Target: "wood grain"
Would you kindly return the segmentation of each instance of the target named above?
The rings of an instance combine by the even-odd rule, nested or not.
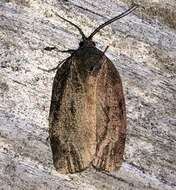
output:
[[[77,0],[61,1],[49,0],[45,1],[33,0],[26,1],[28,5],[16,0],[0,0],[0,114],[0,189],[27,190],[33,189],[38,190],[44,189],[51,190],[61,189],[68,190],[72,189],[101,190],[120,190],[124,189],[133,190],[172,190],[176,188],[176,151],[175,147],[176,141],[176,96],[175,78],[176,68],[176,32],[173,18],[176,7],[176,1],[135,0],[141,7],[128,17],[122,19],[101,31],[94,39],[99,49],[104,50],[107,45],[109,46],[106,56],[110,58],[122,77],[123,86],[126,102],[128,127],[126,140],[124,161],[120,169],[116,172],[109,174],[90,169],[80,173],[69,175],[60,175],[53,166],[52,154],[50,144],[47,140],[48,134],[48,118],[53,80],[55,72],[48,74],[37,67],[48,69],[56,67],[59,62],[68,57],[68,55],[55,52],[44,51],[45,46],[56,46],[63,51],[68,48],[77,49],[80,39],[78,31],[57,17],[55,12],[79,25],[88,36],[98,25],[127,9],[131,5],[131,0],[101,0],[88,0]]]

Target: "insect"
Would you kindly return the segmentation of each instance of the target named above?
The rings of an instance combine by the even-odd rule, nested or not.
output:
[[[68,22],[77,28],[82,36],[82,40],[79,44],[79,48],[76,50],[67,50],[62,52],[72,53],[70,57],[63,61],[61,66],[57,70],[53,84],[49,118],[49,133],[54,165],[57,171],[65,174],[79,172],[84,170],[89,167],[93,167],[99,170],[107,171],[109,172],[118,169],[121,165],[123,158],[126,134],[126,118],[125,101],[122,87],[122,83],[118,72],[113,64],[105,55],[105,51],[103,52],[96,48],[94,41],[92,39],[95,34],[101,29],[111,23],[127,15],[137,8],[137,5],[133,5],[128,10],[104,23],[94,30],[89,37],[86,37],[80,28],[73,23],[60,16],[64,21]],[[47,47],[44,49],[50,51],[58,48],[55,47]]]

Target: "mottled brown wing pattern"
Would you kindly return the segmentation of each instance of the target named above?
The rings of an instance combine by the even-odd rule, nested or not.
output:
[[[97,144],[95,157],[93,161],[93,165],[98,169],[102,170],[111,171],[115,170],[119,168],[123,159],[124,148],[125,144],[126,130],[126,117],[125,102],[123,93],[122,84],[119,74],[115,67],[109,59],[105,57],[106,60],[104,61],[98,76],[97,85],[97,97],[96,106],[97,104],[96,113],[96,124]]]
[[[102,52],[95,48],[88,49],[80,49],[71,57],[67,59],[59,70],[58,70],[54,79],[50,112],[50,131],[49,129],[52,150],[53,154],[53,160],[55,168],[61,173],[73,173],[81,171],[92,165],[101,170],[111,171],[119,167],[122,159],[124,147],[126,124],[124,100],[120,77],[113,64],[106,57]]]
[[[96,146],[96,94],[95,87],[96,83],[95,80],[96,76],[92,76],[88,74],[85,59],[79,59],[80,55],[75,55],[68,61],[64,63],[63,68],[61,66],[61,70],[57,72],[54,80],[50,113],[50,134],[51,146],[53,154],[53,161],[56,168],[60,173],[72,173],[76,172],[81,171],[90,166],[92,161],[95,154]],[[84,52],[81,52],[82,56],[85,56]]]
[[[54,78],[52,90],[51,102],[50,107],[49,118],[49,122],[50,126],[51,126],[54,124],[58,111],[59,113],[61,102],[62,102],[62,98],[64,95],[64,90],[67,82],[67,78],[69,74],[70,70],[70,64],[71,60],[72,59],[68,58],[57,71],[55,76]],[[51,130],[53,129],[50,127],[50,131]]]
[[[49,117],[49,130],[50,142],[52,151],[54,167],[61,172],[65,173],[65,167],[67,164],[69,168],[70,167],[69,156],[69,151],[70,146],[64,141],[62,141],[61,137],[62,133],[60,132],[63,127],[62,123],[63,121],[63,112],[62,107],[65,94],[65,89],[68,88],[68,79],[70,75],[70,72],[71,58],[68,58],[59,69],[58,69],[54,78],[53,84],[51,101]],[[65,118],[66,120],[67,116],[66,114]],[[76,157],[76,154],[73,156]]]

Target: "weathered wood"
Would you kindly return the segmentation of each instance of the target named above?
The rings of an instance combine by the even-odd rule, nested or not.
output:
[[[80,26],[87,35],[101,23],[125,10],[127,6],[123,1],[105,0],[84,1],[80,0],[60,1],[27,1],[23,4],[18,1],[8,2],[4,0],[0,2],[0,119],[0,189],[26,190],[33,189],[46,189],[50,190],[61,189],[100,189],[118,189],[136,190],[147,189],[172,190],[176,188],[176,162],[175,158],[176,152],[175,146],[176,142],[176,104],[175,99],[176,47],[176,38],[175,27],[172,15],[175,14],[175,0],[163,1],[138,1],[142,7],[133,14],[106,28],[95,37],[95,41],[98,41],[98,48],[103,50],[108,45],[110,46],[106,54],[116,66],[122,78],[127,107],[127,117],[128,123],[127,140],[125,148],[125,160],[120,170],[109,175],[91,169],[82,173],[67,176],[56,173],[53,167],[51,150],[49,144],[46,140],[48,136],[48,123],[47,119],[49,108],[54,73],[50,74],[37,68],[40,67],[49,69],[54,67],[68,55],[55,52],[50,53],[42,49],[47,46],[56,46],[60,49],[64,50],[68,48],[76,49],[79,42],[78,32],[72,27],[58,18],[55,12],[69,19]]]

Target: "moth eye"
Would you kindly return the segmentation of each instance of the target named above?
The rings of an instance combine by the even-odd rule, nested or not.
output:
[[[82,40],[79,44],[80,47],[82,47],[84,43]]]
[[[96,45],[94,41],[93,43],[94,47]]]

